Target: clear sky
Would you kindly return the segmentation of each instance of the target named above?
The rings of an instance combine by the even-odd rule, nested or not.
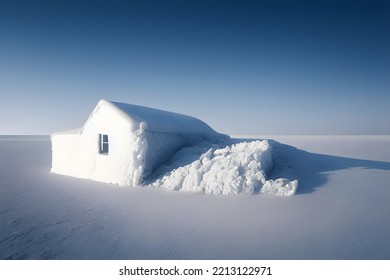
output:
[[[390,1],[346,1],[342,0],[296,1],[165,0],[101,1],[84,0],[8,1],[0,0],[0,134],[44,134],[81,127],[100,98],[152,107],[192,115],[203,120],[220,132],[232,134],[390,134]]]

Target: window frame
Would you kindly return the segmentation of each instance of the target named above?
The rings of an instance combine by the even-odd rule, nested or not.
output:
[[[104,134],[100,133],[98,135],[98,148],[99,154],[104,155],[108,155],[109,153],[109,141],[108,134]]]

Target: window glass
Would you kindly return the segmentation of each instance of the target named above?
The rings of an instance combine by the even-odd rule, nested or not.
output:
[[[102,154],[108,154],[109,150],[108,134],[99,134],[99,153]]]

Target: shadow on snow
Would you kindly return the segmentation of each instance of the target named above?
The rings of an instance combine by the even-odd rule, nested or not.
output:
[[[285,177],[291,180],[296,179],[299,181],[298,194],[312,193],[319,187],[324,186],[328,180],[331,173],[335,171],[353,168],[373,169],[390,171],[390,162],[375,161],[369,160],[357,159],[313,153],[309,152],[284,144],[269,139],[269,141],[274,149],[273,158],[274,156],[274,167],[271,172],[269,178],[273,179],[281,177]]]

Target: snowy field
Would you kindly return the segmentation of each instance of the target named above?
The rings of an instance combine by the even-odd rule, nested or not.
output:
[[[162,188],[124,187],[58,175],[50,173],[51,163],[51,145],[48,137],[22,137],[0,136],[0,259],[390,259],[390,136],[261,136],[262,139],[274,139],[279,142],[269,141],[273,148],[274,167],[267,179],[286,178],[300,182],[295,196],[285,197],[259,193],[243,193],[235,195],[211,195],[180,191],[170,191]]]

